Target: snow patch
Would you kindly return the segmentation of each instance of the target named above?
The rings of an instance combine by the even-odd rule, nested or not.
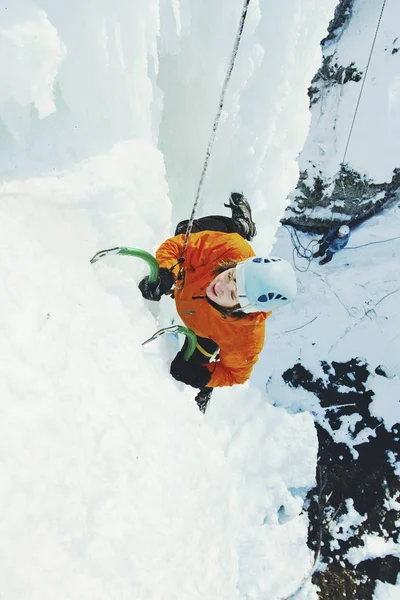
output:
[[[363,547],[354,547],[349,550],[347,554],[347,559],[351,564],[356,565],[365,560],[372,559],[379,557],[384,557],[390,554],[393,555],[400,555],[400,545],[390,540],[386,540],[382,537],[375,534],[366,534],[362,536]]]
[[[352,498],[348,498],[345,502],[347,512],[339,517],[336,521],[330,521],[329,530],[336,543],[334,548],[339,548],[339,545],[336,540],[346,541],[357,534],[359,527],[366,519],[368,515],[360,515],[354,508],[354,502]]]
[[[46,12],[28,0],[22,0],[12,3],[1,0],[0,7],[2,14],[0,25],[0,79],[3,83],[0,87],[0,115],[11,132],[18,138],[20,125],[15,117],[14,103],[28,107],[32,103],[35,107],[41,120],[56,110],[54,99],[54,86],[61,63],[67,51],[56,29],[49,20]]]

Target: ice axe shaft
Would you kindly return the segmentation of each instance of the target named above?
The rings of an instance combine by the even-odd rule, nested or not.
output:
[[[90,261],[93,264],[102,258],[108,255],[120,255],[131,256],[143,259],[147,262],[150,268],[149,281],[156,281],[158,277],[159,267],[158,263],[155,257],[146,251],[140,249],[127,247],[113,247],[115,248],[105,249],[100,251],[95,254]],[[173,326],[160,329],[141,345],[144,345],[156,339],[160,336],[166,333],[183,333],[188,339],[188,346],[183,357],[186,362],[192,356],[197,344],[197,337],[195,333],[186,327],[179,325],[173,325]]]
[[[90,261],[92,265],[93,264],[102,258],[108,255],[118,255],[131,256],[143,259],[145,261],[146,261],[150,268],[149,281],[156,281],[158,276],[159,268],[158,262],[155,257],[146,251],[140,249],[127,247],[115,247],[108,249],[102,250],[98,252],[94,255]]]
[[[196,348],[197,342],[197,336],[193,331],[186,327],[179,325],[174,325],[167,327],[163,328],[154,333],[151,337],[143,342],[142,345],[149,343],[154,340],[163,335],[169,333],[181,333],[185,335],[188,339],[188,346],[184,353],[183,357],[185,361],[189,360]]]

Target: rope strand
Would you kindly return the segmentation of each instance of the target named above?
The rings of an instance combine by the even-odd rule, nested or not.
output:
[[[345,161],[353,130],[358,111],[366,80],[378,33],[384,10],[386,4],[386,0],[383,1],[375,32],[370,51],[360,90],[348,136],[342,160],[340,164],[339,177],[341,172],[345,173]],[[349,222],[352,218],[357,207],[357,204],[355,204],[351,212]],[[336,200],[333,203],[332,209],[331,224],[334,217],[334,211]],[[341,181],[343,192],[343,196],[347,198],[346,192],[344,186],[343,180]]]
[[[250,0],[245,0],[237,34],[235,40],[234,47],[231,56],[229,67],[224,80],[220,97],[217,113],[215,117],[211,135],[209,141],[195,199],[187,227],[183,248],[182,255],[184,254],[187,248],[189,238],[193,225],[194,217],[198,204],[210,157],[221,115],[224,104],[226,91],[229,83],[234,66],[242,34]]]
[[[354,126],[364,88],[365,83],[380,26],[384,10],[386,4],[386,0],[383,0],[382,6],[371,47],[362,83],[352,121],[348,136],[342,161],[340,164],[340,171],[345,171],[345,161]],[[296,269],[302,272],[307,271],[313,258],[310,246],[318,241],[313,240],[308,244],[306,248],[302,245],[298,237],[297,232],[293,233],[289,228],[285,226],[289,231],[293,245],[293,261]],[[304,270],[297,267],[295,260],[295,253],[298,258],[303,258],[307,260],[308,264]],[[334,220],[334,211],[336,200],[332,204],[330,224]],[[343,195],[346,199],[346,192],[344,186],[343,178],[340,182],[343,190]],[[350,221],[356,209],[355,205],[350,215]],[[346,249],[359,248],[357,247],[350,247]],[[369,244],[380,243],[381,242],[372,242]]]
[[[357,103],[349,133],[349,134],[344,154],[341,165],[344,165],[347,152],[355,121],[359,106],[365,83],[374,48],[382,17],[386,2],[386,0],[383,0],[383,2],[381,10],[371,48],[367,64],[362,83]]]

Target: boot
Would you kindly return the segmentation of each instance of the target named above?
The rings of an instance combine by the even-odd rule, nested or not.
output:
[[[313,254],[313,258],[317,258],[322,256],[322,254],[319,250]]]
[[[331,258],[327,256],[320,261],[319,262],[320,265],[323,265],[331,261]]]
[[[223,205],[232,209],[232,219],[239,228],[239,232],[245,240],[251,241],[255,236],[257,232],[256,226],[252,218],[251,209],[249,204],[242,194],[233,192],[230,197],[228,204]]]
[[[204,413],[206,412],[207,406],[212,394],[214,388],[206,387],[202,389],[201,389],[197,395],[196,394],[195,400],[201,412]]]

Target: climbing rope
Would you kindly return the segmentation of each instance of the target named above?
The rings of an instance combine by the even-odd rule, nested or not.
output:
[[[293,245],[293,262],[296,269],[301,272],[307,271],[313,258],[313,251],[310,249],[310,245],[318,243],[317,240],[311,240],[306,247],[301,243],[295,230],[291,231],[285,226],[289,231]],[[374,36],[371,47],[368,60],[354,113],[345,148],[343,158],[340,164],[340,170],[344,170],[346,157],[354,126],[364,88],[368,71],[380,26],[384,10],[386,4],[386,0],[383,1]],[[296,264],[295,259],[295,255],[308,261],[308,266],[304,269],[299,268]],[[333,203],[330,222],[333,222],[336,199]],[[344,197],[347,197],[343,182],[341,181]],[[355,211],[356,207],[353,207],[350,217],[350,221]],[[349,247],[348,249],[363,247],[362,245],[357,247]],[[379,242],[371,242],[371,244],[376,243],[381,243]]]
[[[383,2],[371,47],[369,56],[363,78],[362,83],[359,94],[354,113],[347,140],[342,160],[340,164],[340,170],[344,171],[345,167],[345,161],[349,145],[358,111],[366,80],[377,37],[386,3],[386,0],[383,0]],[[347,197],[344,186],[342,180],[342,186],[344,197]],[[333,219],[333,210],[335,206],[336,201],[333,202],[332,212],[331,223]],[[354,213],[357,205],[354,206],[350,216],[350,220]]]
[[[362,83],[351,125],[347,141],[345,148],[344,155],[340,166],[344,166],[346,156],[348,148],[354,125],[359,106],[363,91],[370,63],[378,33],[384,9],[386,4],[386,0],[383,0],[383,2],[375,33],[372,44],[367,64]]]
[[[296,229],[283,225],[284,228],[289,232],[293,246],[293,263],[295,268],[300,272],[306,272],[310,267],[311,263],[313,259],[313,255],[315,251],[315,245],[319,244],[318,240],[312,239],[305,247],[301,242],[298,236]],[[296,257],[307,260],[308,263],[305,269],[300,268],[296,263]]]
[[[224,104],[226,91],[229,83],[234,66],[242,34],[250,0],[245,0],[235,41],[230,61],[229,67],[224,80],[220,97],[218,109],[214,121],[211,135],[209,141],[201,174],[194,203],[187,227],[185,237],[181,258],[186,251],[190,234],[192,230],[194,218],[201,192],[211,153]],[[181,265],[181,276],[183,268]]]
[[[388,242],[391,241],[398,239],[400,239],[400,236],[395,236],[397,237],[387,238],[389,239],[380,240],[372,242],[369,242],[365,244],[363,244],[359,246],[351,246],[345,247],[345,250],[356,249],[357,249],[371,245]]]
[[[300,272],[306,272],[310,267],[315,249],[315,245],[319,245],[319,241],[312,239],[305,247],[299,239],[297,231],[293,228],[290,229],[288,225],[282,225],[289,232],[293,246],[293,263],[295,268]],[[345,251],[353,249],[357,249],[372,245],[383,243],[400,239],[399,235],[394,237],[370,242],[357,246],[346,246],[343,250]],[[305,259],[308,263],[305,269],[299,267],[296,263],[296,257],[298,258]]]

